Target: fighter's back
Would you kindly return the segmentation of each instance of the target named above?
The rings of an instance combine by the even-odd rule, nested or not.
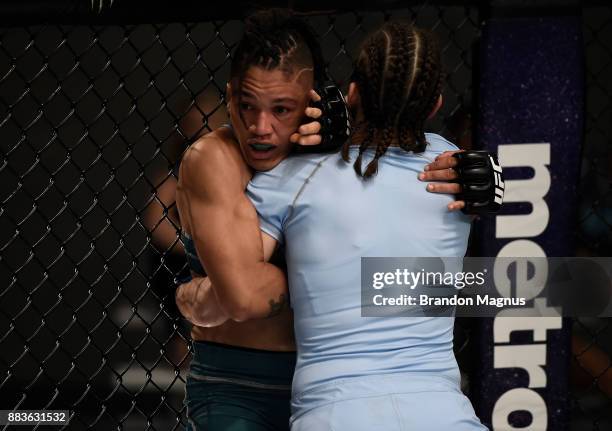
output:
[[[391,146],[380,160],[377,175],[368,181],[356,176],[351,163],[344,163],[337,154],[291,157],[271,171],[257,175],[247,189],[260,214],[262,229],[285,243],[291,300],[294,315],[298,360],[293,382],[294,410],[300,408],[302,395],[342,380],[366,377],[423,373],[445,377],[458,385],[458,372],[452,349],[453,318],[405,317],[361,317],[361,257],[465,256],[471,220],[459,212],[449,212],[446,207],[453,197],[429,193],[416,175],[441,152],[457,148],[437,135],[427,134],[428,149],[423,153],[416,155]],[[353,161],[358,153],[356,148],[350,151]]]

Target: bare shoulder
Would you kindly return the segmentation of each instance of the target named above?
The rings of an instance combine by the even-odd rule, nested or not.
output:
[[[192,175],[210,175],[229,174],[236,175],[236,169],[239,172],[247,168],[240,151],[238,143],[234,139],[232,135],[221,129],[222,130],[216,130],[201,137],[186,150],[181,161],[179,177],[188,177]]]
[[[188,148],[183,155],[181,162],[181,174],[189,174],[200,170],[206,168],[214,169],[220,166],[219,162],[228,156],[232,151],[230,147],[233,145],[228,139],[224,139],[224,135],[216,130],[201,137]]]
[[[222,128],[202,136],[186,150],[181,161],[179,173],[179,189],[184,192],[189,191],[197,194],[204,193],[208,190],[215,190],[215,195],[219,195],[218,188],[222,186],[223,190],[242,192],[251,175],[248,167],[244,161],[237,142],[227,128]]]

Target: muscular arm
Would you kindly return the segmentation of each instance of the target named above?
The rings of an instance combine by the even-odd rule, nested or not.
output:
[[[176,297],[176,302],[180,312],[190,322],[195,325],[205,327],[214,327],[223,324],[229,317],[226,311],[221,305],[212,285],[208,277],[194,276],[192,280],[178,287]],[[273,238],[261,231],[263,245],[264,259],[267,262],[271,257],[275,250],[278,242]],[[275,315],[285,307],[285,301],[274,304],[274,309],[271,308],[269,316]]]
[[[181,218],[186,220],[198,254],[207,272],[220,305],[233,320],[240,321],[268,316],[286,302],[287,281],[281,270],[265,261],[261,236],[256,211],[244,193],[246,182],[240,166],[223,145],[213,140],[202,145],[194,145],[186,154],[181,165],[177,197]]]

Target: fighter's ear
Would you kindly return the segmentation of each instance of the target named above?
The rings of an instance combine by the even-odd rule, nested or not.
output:
[[[350,82],[347,95],[346,101],[349,108],[350,109],[356,109],[357,107],[360,103],[360,95],[357,86],[358,85],[354,82]]]
[[[427,119],[428,120],[434,117],[441,107],[442,107],[443,103],[443,97],[441,93],[434,107],[428,116]]]
[[[232,87],[230,82],[229,81],[226,85],[226,103],[230,103],[232,95]]]

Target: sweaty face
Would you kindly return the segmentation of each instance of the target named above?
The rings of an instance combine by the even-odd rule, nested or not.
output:
[[[312,87],[312,69],[302,69],[291,73],[280,69],[266,70],[257,66],[252,66],[247,70],[239,86],[232,87],[230,103],[231,120],[244,157],[248,165],[256,170],[265,171],[273,168],[289,154],[293,145],[288,140],[301,124],[308,101],[308,92]]]

